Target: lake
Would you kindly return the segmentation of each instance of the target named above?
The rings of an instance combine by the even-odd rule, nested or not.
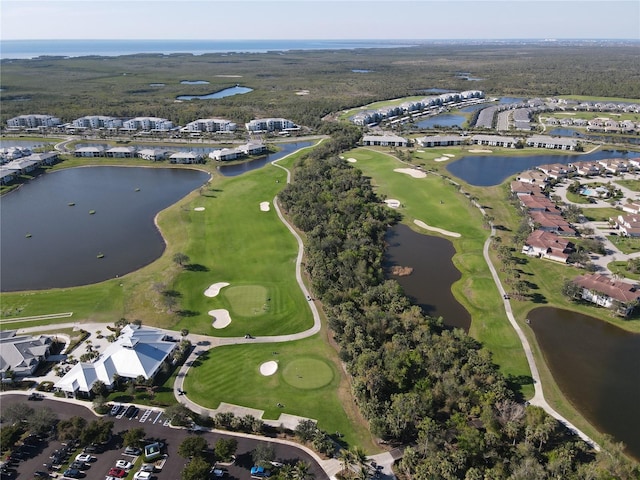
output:
[[[558,155],[544,154],[532,156],[494,156],[490,155],[484,156],[466,156],[447,165],[447,170],[453,175],[472,185],[479,186],[492,186],[500,184],[509,177],[523,171],[545,164],[557,163],[564,164],[581,161],[591,161],[609,158],[620,158],[637,157],[637,153],[633,153],[605,150],[599,150],[589,154],[565,154]]]
[[[435,318],[442,317],[445,325],[449,327],[461,328],[468,332],[471,321],[470,315],[462,305],[456,300],[451,291],[452,284],[461,278],[461,274],[454,265],[452,261],[455,251],[452,243],[445,239],[434,236],[420,234],[403,224],[398,224],[389,231],[386,238],[388,244],[385,256],[385,264],[388,277],[396,280],[413,303],[419,305],[425,314]],[[411,274],[404,276],[392,275],[389,269],[394,266],[410,267],[414,269]]]
[[[231,96],[245,94],[250,92],[254,90],[247,87],[236,86],[234,87],[228,88],[220,91],[208,94],[202,95],[181,95],[176,97],[177,100],[191,100],[195,99],[200,100],[219,99]]]
[[[627,445],[628,453],[640,461],[640,335],[628,332],[596,318],[565,310],[549,307],[533,309],[528,316],[530,323],[549,369],[564,395],[582,415],[586,417],[598,430],[605,432]]]
[[[9,291],[71,287],[99,282],[134,271],[156,260],[164,252],[165,244],[154,223],[156,214],[207,182],[209,174],[201,171],[185,169],[123,167],[87,167],[67,169],[41,175],[14,191],[2,197],[2,214],[0,218],[0,290]]]

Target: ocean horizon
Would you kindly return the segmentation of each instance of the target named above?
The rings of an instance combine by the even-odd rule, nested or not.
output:
[[[197,55],[212,53],[265,53],[271,51],[310,50],[336,50],[370,48],[397,48],[414,46],[419,43],[403,40],[275,40],[160,40],[120,39],[116,40],[97,39],[93,40],[0,40],[0,60],[17,59],[30,59],[47,56],[60,57],[104,56],[112,57],[116,56],[142,54],[153,54],[166,55],[182,53]]]

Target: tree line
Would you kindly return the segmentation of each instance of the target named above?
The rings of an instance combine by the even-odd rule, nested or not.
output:
[[[395,473],[407,479],[455,479],[636,478],[639,470],[621,454],[622,445],[610,444],[604,453],[597,453],[541,409],[522,402],[492,361],[490,352],[463,331],[444,328],[441,321],[424,315],[420,308],[411,304],[395,281],[385,279],[384,265],[385,233],[389,227],[401,219],[398,213],[385,207],[373,190],[370,181],[335,153],[350,140],[351,128],[342,133],[335,133],[334,138],[299,161],[294,170],[294,181],[280,195],[281,204],[297,227],[307,234],[305,266],[315,294],[324,304],[329,324],[339,348],[339,355],[351,377],[352,392],[374,435],[386,443],[407,447]]]

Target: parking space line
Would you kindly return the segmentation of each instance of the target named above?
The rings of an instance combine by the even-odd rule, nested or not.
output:
[[[152,412],[152,410],[146,410],[142,415],[139,420],[140,423],[144,423],[151,414]]]
[[[170,420],[168,419],[164,421],[163,426],[169,426],[170,422]]]
[[[153,423],[155,424],[161,417],[163,412],[161,411],[159,411],[157,416],[154,420]]]

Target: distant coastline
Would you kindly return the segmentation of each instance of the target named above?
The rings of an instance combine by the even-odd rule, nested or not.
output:
[[[4,40],[0,42],[0,60],[19,59],[31,59],[44,56],[63,57],[104,56],[108,57],[141,54],[151,54],[168,55],[182,53],[197,55],[212,53],[265,53],[271,51],[310,50],[337,50],[367,48],[398,48],[414,46],[420,42],[396,40],[368,40],[361,40]]]

